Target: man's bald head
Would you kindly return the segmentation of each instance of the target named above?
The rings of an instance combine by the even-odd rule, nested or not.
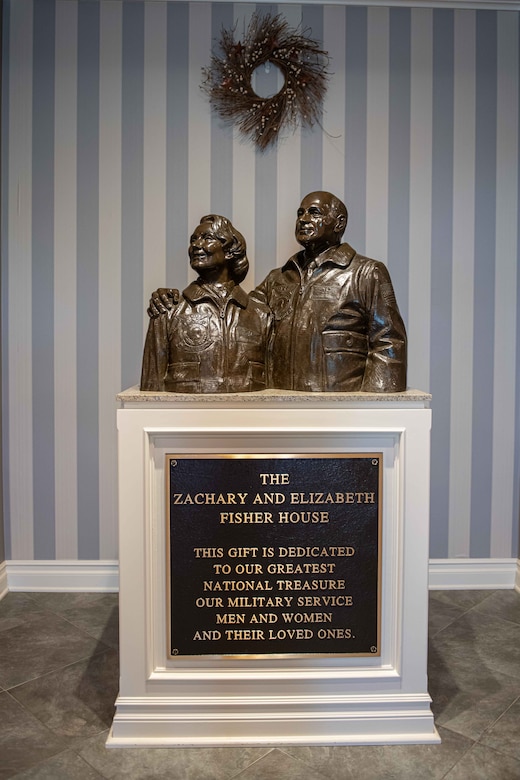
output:
[[[298,210],[295,233],[296,239],[307,251],[313,254],[317,254],[332,246],[338,245],[345,230],[348,218],[348,214],[345,204],[333,194],[325,191],[315,191],[305,196],[302,201]]]

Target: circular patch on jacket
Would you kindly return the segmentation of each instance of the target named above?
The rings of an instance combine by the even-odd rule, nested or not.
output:
[[[193,350],[198,350],[206,348],[211,342],[210,324],[208,316],[192,315],[188,320],[183,320],[180,324],[180,337],[181,343],[185,348]]]

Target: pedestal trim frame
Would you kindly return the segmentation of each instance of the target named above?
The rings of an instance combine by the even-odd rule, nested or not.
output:
[[[415,396],[409,409],[402,408],[402,399],[360,407],[359,393],[349,407],[348,397],[300,406],[278,398],[274,405],[234,404],[231,398],[217,408],[198,403],[176,406],[144,401],[140,409],[134,395],[118,413],[120,466],[121,688],[108,746],[271,744],[356,744],[439,741],[433,722],[426,682],[428,551],[429,449],[430,412],[426,395],[422,407]],[[188,657],[171,661],[166,658],[165,593],[164,452],[188,453],[239,452],[370,452],[383,451],[383,482],[382,653],[380,658],[350,658],[333,656],[238,658]]]

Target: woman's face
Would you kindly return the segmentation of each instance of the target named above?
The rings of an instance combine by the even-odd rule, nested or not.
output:
[[[202,274],[212,272],[213,275],[221,270],[227,269],[228,265],[228,257],[222,242],[215,234],[213,224],[208,222],[200,223],[191,236],[189,248],[190,265],[197,273]]]

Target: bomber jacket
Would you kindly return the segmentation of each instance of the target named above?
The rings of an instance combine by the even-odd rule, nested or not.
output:
[[[361,256],[349,245],[345,243],[326,250],[307,266],[303,268],[303,251],[292,256],[283,267],[272,271],[250,296],[268,305],[274,317],[274,329],[270,350],[270,387],[306,391],[351,391],[390,392],[406,390],[406,334],[388,271],[383,263]]]
[[[199,278],[184,290],[178,305],[150,321],[144,349],[141,382],[141,390],[162,390],[187,393],[219,393],[263,390],[266,386],[266,371],[265,364],[271,319],[269,311],[261,302],[251,299],[238,284],[227,290],[223,288],[221,296],[215,286],[206,284]]]

